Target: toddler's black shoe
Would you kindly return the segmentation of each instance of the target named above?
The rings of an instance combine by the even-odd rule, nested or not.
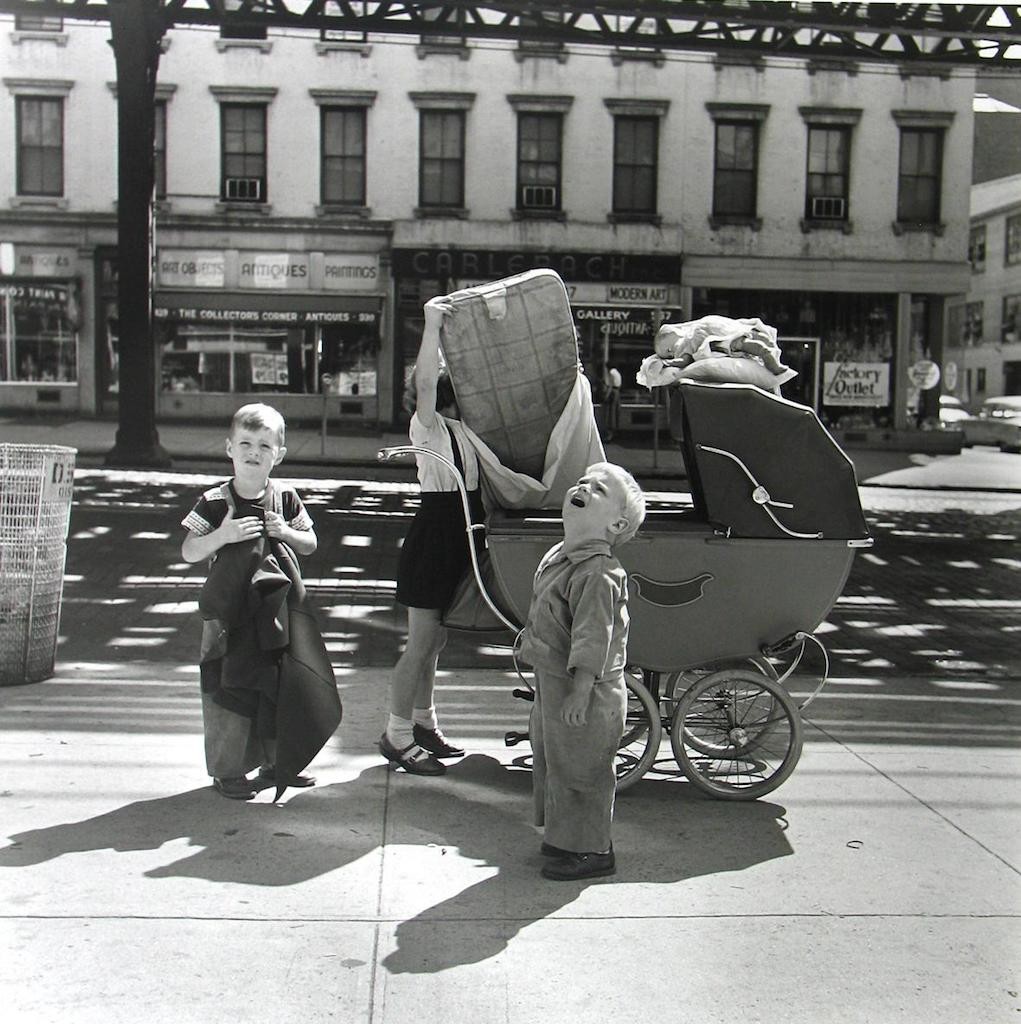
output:
[[[438,758],[458,758],[464,756],[465,750],[450,744],[439,728],[431,729],[415,724],[413,728],[414,740],[418,745]]]
[[[615,873],[615,857],[612,850],[606,853],[570,853],[566,856],[546,864],[540,872],[545,878],[555,880],[579,880],[594,877],[607,876]]]
[[[403,767],[408,773],[429,776],[443,775],[446,771],[446,766],[436,759],[420,745],[414,742],[403,749],[399,750],[390,743],[385,734],[380,739],[378,744],[381,754],[396,767]]]
[[[256,794],[256,790],[250,780],[243,777],[219,778],[214,778],[213,783],[215,789],[224,796],[230,799],[250,801]]]
[[[542,842],[540,849],[541,856],[555,858],[563,858],[573,856],[573,852],[545,842]]]
[[[289,787],[300,788],[306,788],[316,785],[316,778],[308,775],[298,774],[286,783]],[[276,766],[264,766],[259,769],[258,777],[259,781],[269,784],[275,784],[277,780]]]

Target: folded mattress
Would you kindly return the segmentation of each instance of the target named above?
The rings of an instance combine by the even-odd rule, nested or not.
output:
[[[444,324],[442,349],[464,423],[491,448],[503,465],[512,470],[537,478],[542,477],[549,438],[574,389],[579,371],[577,340],[566,287],[557,273],[547,269],[537,269],[494,282],[453,292],[448,297],[453,311]]]

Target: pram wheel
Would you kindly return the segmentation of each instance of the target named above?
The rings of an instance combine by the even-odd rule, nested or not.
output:
[[[773,791],[791,775],[800,757],[803,740],[803,726],[799,710],[781,684],[752,669],[722,669],[700,680],[685,693],[678,704],[671,725],[671,747],[684,775],[699,789],[713,797],[732,800],[752,800]]]
[[[628,698],[624,733],[616,755],[617,792],[623,791],[640,779],[654,762],[662,740],[662,726],[657,706],[645,685],[627,672],[625,678]]]
[[[686,692],[698,682],[710,675],[728,668],[741,669],[751,669],[774,681],[778,680],[778,675],[772,663],[764,657],[754,656],[732,662],[721,661],[709,663],[667,674],[664,678],[662,698],[664,705],[663,717],[665,721],[671,720],[679,702]],[[688,745],[705,754],[714,754],[718,748],[711,744],[702,744],[700,737],[688,731],[684,738]]]

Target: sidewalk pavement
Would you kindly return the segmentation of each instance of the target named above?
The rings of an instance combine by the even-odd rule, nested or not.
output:
[[[883,541],[861,556],[825,634],[838,675],[806,711],[805,749],[783,787],[751,804],[703,799],[680,778],[666,740],[654,770],[618,799],[615,828],[618,875],[584,884],[541,880],[538,834],[530,824],[528,745],[506,748],[503,734],[526,726],[527,707],[509,696],[515,681],[503,641],[452,642],[443,656],[437,699],[445,730],[471,751],[440,780],[389,772],[376,751],[392,658],[404,631],[392,600],[392,567],[413,485],[326,482],[313,493],[322,542],[310,575],[344,700],[345,721],[313,764],[318,786],[240,805],[216,795],[204,775],[195,649],[198,569],[178,563],[173,525],[193,477],[84,470],[77,477],[57,672],[46,682],[0,689],[0,1005],[9,1024],[320,1024],[448,1024],[574,1024],[578,1021],[630,1024],[989,1024],[1021,1013],[1018,808],[1021,663],[1017,649],[1019,499],[1011,495],[924,494],[875,488],[869,493],[870,522]],[[803,701],[813,685],[798,675],[787,685]]]
[[[860,485],[936,489],[1021,490],[1021,456],[1006,454],[990,448],[978,448],[952,456],[864,449],[848,449]],[[325,437],[318,428],[288,427],[286,473],[333,477],[352,468],[414,479],[413,463],[407,459],[381,467],[376,456],[381,448],[408,444],[407,434],[386,430],[370,431],[331,424]],[[78,466],[100,465],[114,446],[118,424],[108,419],[0,415],[0,442],[69,445],[78,449]],[[664,431],[656,447],[650,437],[623,437],[604,445],[608,460],[628,468],[644,486],[667,490],[686,489],[686,477],[680,453]],[[209,422],[191,423],[170,420],[157,424],[160,442],[178,469],[213,467],[213,471],[227,464],[224,452],[225,426]]]

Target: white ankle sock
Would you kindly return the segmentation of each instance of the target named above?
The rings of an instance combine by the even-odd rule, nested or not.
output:
[[[385,733],[388,742],[398,750],[402,750],[414,743],[413,728],[413,721],[389,713]]]
[[[438,728],[438,723],[434,704],[426,708],[413,708],[413,723],[430,730],[434,730]]]

